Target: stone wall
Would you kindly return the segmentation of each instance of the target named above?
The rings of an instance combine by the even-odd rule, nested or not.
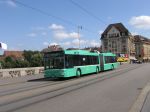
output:
[[[33,75],[43,73],[44,69],[44,67],[33,67],[29,68],[20,68],[6,69],[0,69],[0,78],[11,77],[11,78],[15,77],[19,77],[27,75]]]

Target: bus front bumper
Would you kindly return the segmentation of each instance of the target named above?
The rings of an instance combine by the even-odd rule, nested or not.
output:
[[[45,70],[44,73],[44,77],[47,78],[51,78],[49,77],[54,78],[64,77],[64,70],[57,69],[53,70],[55,69],[51,70]]]

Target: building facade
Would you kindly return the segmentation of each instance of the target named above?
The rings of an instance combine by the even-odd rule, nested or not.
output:
[[[143,61],[150,61],[150,39],[147,38],[140,35],[136,35],[135,37],[134,35],[135,41],[135,48],[136,54],[135,55],[136,59]]]
[[[24,59],[23,52],[24,51],[4,51],[4,54],[2,55],[0,55],[0,61],[4,60],[5,58],[9,56],[14,58],[15,59],[19,59],[23,60]]]
[[[117,54],[118,57],[120,54],[124,54],[128,56],[133,57],[135,56],[135,51],[134,38],[131,34],[125,27],[122,23],[114,23],[116,24],[112,24],[108,25],[108,26],[102,34],[101,36],[102,52],[111,52]]]

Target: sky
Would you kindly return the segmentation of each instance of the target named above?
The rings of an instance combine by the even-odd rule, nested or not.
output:
[[[134,35],[138,34],[146,37],[150,39],[150,7],[149,9],[150,0],[0,0],[0,42],[6,43],[8,47],[8,50],[41,50],[48,47],[50,45],[58,44],[65,48],[79,48],[79,39],[80,41],[80,48],[100,46],[101,44],[100,40],[101,34],[106,28],[110,24],[117,23],[121,23]]]

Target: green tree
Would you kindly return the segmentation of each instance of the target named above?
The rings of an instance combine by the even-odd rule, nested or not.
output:
[[[31,62],[31,66],[34,67],[42,66],[43,58],[42,54],[41,53],[37,53],[33,55],[31,59],[32,59]]]
[[[14,61],[14,58],[10,56],[6,56],[8,57],[5,57],[4,61],[6,62],[10,62],[10,63]]]
[[[28,61],[24,60],[16,60],[15,63],[15,68],[16,68],[29,67],[30,65]]]
[[[30,51],[24,51],[24,57],[27,62],[29,62],[29,66],[32,67],[36,67],[44,65],[43,64],[43,56],[41,52],[37,51],[33,51],[29,50]]]
[[[29,63],[31,60],[32,56],[34,53],[34,52],[30,50],[28,51],[24,50],[23,56],[24,54],[24,59],[28,61]]]
[[[13,57],[9,56],[7,56],[4,60],[3,67],[6,68],[14,68],[16,64],[15,63],[15,59]]]
[[[34,67],[43,66],[43,54],[41,52],[37,51],[33,51],[29,50],[30,51],[24,51],[24,52],[23,56],[24,54],[24,59],[17,59],[12,56],[7,56],[1,63],[2,67],[5,68],[15,68],[30,67]]]

